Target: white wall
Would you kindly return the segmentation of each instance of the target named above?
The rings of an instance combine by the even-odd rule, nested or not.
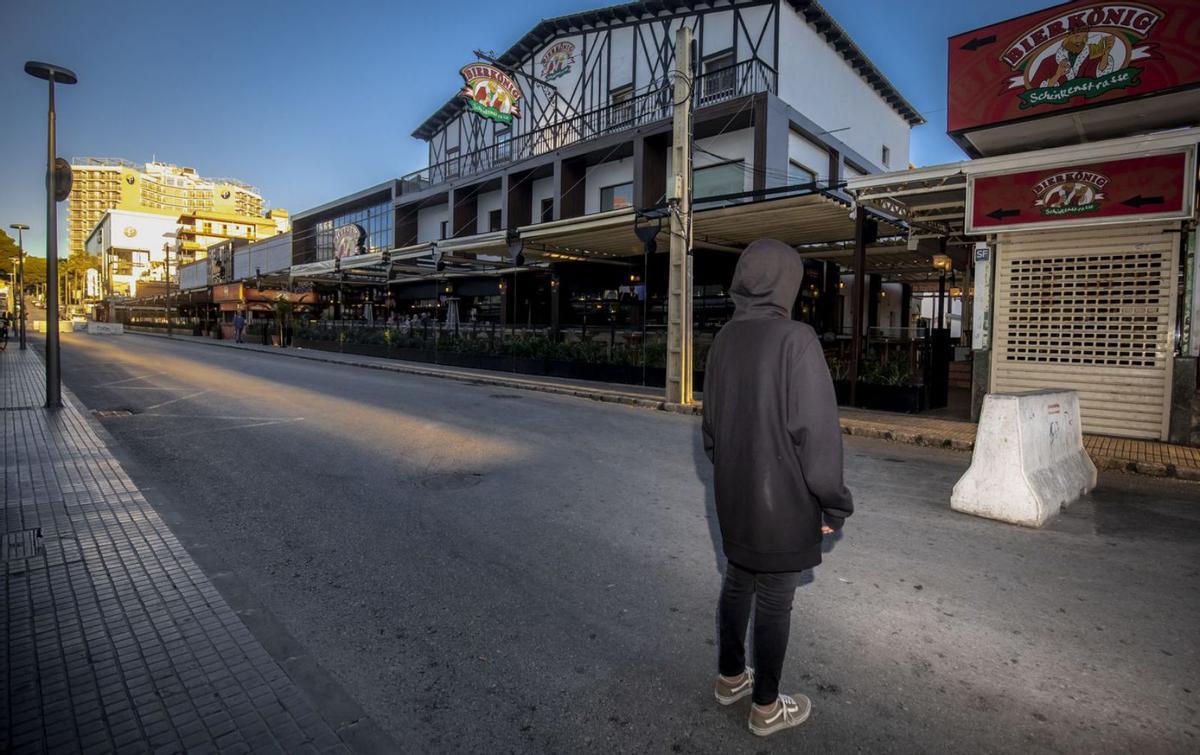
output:
[[[613,185],[632,182],[634,166],[632,157],[620,160],[602,163],[587,169],[585,184],[585,214],[600,212],[600,193],[602,188]]]
[[[882,282],[881,289],[885,295],[879,300],[876,328],[900,328],[907,327],[909,323],[902,321],[902,311],[903,283]],[[837,291],[841,295],[842,323],[846,333],[851,328],[854,293],[854,274],[842,274],[839,280],[845,285]],[[867,326],[871,302],[864,296],[863,307],[863,324]]]
[[[534,223],[541,222],[541,204],[544,199],[552,199],[554,195],[554,189],[553,176],[533,180],[531,186],[532,218]]]
[[[734,45],[734,15],[732,10],[706,14],[703,21],[703,38],[704,47],[701,51],[701,59],[710,55],[731,49]]]
[[[164,260],[163,243],[171,243],[174,248],[178,224],[178,216],[115,210],[111,210],[99,221],[108,225],[104,232],[102,251],[106,248],[144,251],[149,253],[152,261]]]
[[[432,207],[422,208],[418,212],[418,230],[417,239],[418,243],[440,240],[441,236],[440,224],[449,219],[449,204],[444,204]]]
[[[910,129],[906,121],[871,88],[831,46],[786,3],[780,3],[780,36],[784,42],[779,49],[779,97],[826,130],[850,128],[836,133],[836,137],[876,165],[881,165],[881,145],[886,144],[891,150],[891,169],[904,168],[908,163]]]
[[[491,211],[502,209],[502,193],[498,190],[490,192],[482,193],[477,196],[477,231],[481,233],[488,232],[490,228],[489,221],[489,215]]]
[[[947,303],[945,315],[949,323],[951,338],[959,337],[961,333],[962,298],[952,298],[947,295],[946,299]],[[921,299],[921,316],[928,319],[931,323],[931,327],[936,326],[937,308],[937,297],[935,293]]]
[[[693,169],[718,164],[732,160],[742,160],[747,169],[744,173],[744,191],[753,190],[754,146],[754,136],[753,129],[743,129],[695,141],[696,146],[715,154],[709,154],[698,149],[694,150]],[[673,163],[670,150],[667,151],[666,172],[669,184]]]
[[[794,131],[789,131],[788,161],[794,161],[815,172],[818,180],[823,181],[828,180],[830,157],[829,152],[825,147],[814,142]]]
[[[879,303],[877,326],[884,328],[899,328],[904,327],[908,324],[901,321],[903,285],[899,283],[888,283],[882,283],[881,289],[884,294]]]
[[[609,80],[608,87],[610,91],[633,82],[633,61],[634,27],[630,26],[613,30],[611,41]]]
[[[256,269],[264,274],[288,268],[291,264],[291,233],[276,236],[241,248],[234,252],[233,275],[235,280],[243,280],[254,276]]]

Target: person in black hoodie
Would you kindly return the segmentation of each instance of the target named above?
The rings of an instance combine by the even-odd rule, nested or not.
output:
[[[803,723],[811,711],[811,701],[803,695],[779,695],[779,681],[788,640],[793,599],[803,571],[820,564],[822,539],[840,528],[853,510],[852,496],[843,483],[843,451],[834,388],[819,339],[811,327],[790,317],[803,277],[803,262],[795,250],[776,240],[762,239],[750,244],[738,261],[729,293],[735,302],[735,316],[718,332],[709,355],[705,376],[702,429],[705,451],[713,463],[716,505],[727,566],[718,608],[720,644],[716,698],[727,706],[753,693],[749,729],[762,737]],[[754,654],[757,670],[745,666],[745,640],[752,607],[755,613]]]

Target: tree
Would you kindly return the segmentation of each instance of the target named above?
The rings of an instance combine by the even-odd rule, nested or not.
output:
[[[0,229],[0,269],[6,280],[13,275],[13,261],[18,260],[19,248],[15,239],[8,235],[4,230]],[[26,252],[24,268],[27,287],[36,284],[44,284],[46,277],[46,267],[44,258],[31,256]]]
[[[286,346],[286,336],[287,328],[294,310],[294,303],[288,295],[281,292],[277,297],[274,303],[274,313],[278,328],[280,346]]]

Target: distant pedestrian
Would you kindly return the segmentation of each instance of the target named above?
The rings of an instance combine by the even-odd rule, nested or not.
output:
[[[843,455],[835,392],[820,342],[812,328],[790,317],[803,277],[803,264],[796,251],[780,242],[763,239],[750,244],[737,263],[730,290],[735,306],[735,316],[717,334],[709,355],[705,377],[702,432],[706,453],[713,462],[716,505],[727,565],[718,610],[719,636],[719,674],[714,692],[719,703],[729,705],[752,693],[749,727],[754,734],[764,736],[804,723],[811,711],[811,702],[805,695],[780,695],[778,689],[789,636],[793,598],[803,572],[821,563],[823,538],[839,529],[853,510],[851,494],[843,485]],[[745,666],[745,640],[752,607],[754,612],[754,669]]]
[[[243,337],[243,333],[246,323],[246,321],[240,310],[235,313],[233,320],[233,325],[235,332],[235,343],[244,343]]]

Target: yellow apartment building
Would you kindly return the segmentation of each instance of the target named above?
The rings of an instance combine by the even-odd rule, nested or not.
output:
[[[207,210],[194,210],[179,214],[177,234],[177,248],[179,252],[179,264],[187,264],[206,257],[208,247],[227,239],[239,239],[252,243],[290,230],[289,218],[285,210],[272,210],[268,215],[255,217],[240,214]]]
[[[276,232],[286,232],[290,228],[286,211],[274,210],[264,217],[264,199],[255,187],[232,178],[204,178],[193,168],[158,162],[139,164],[120,159],[84,157],[72,161],[73,184],[69,210],[69,254],[84,253],[88,237],[106,212],[111,209],[179,216],[185,213],[208,212],[239,217],[238,224],[257,227],[263,222],[275,226]]]

